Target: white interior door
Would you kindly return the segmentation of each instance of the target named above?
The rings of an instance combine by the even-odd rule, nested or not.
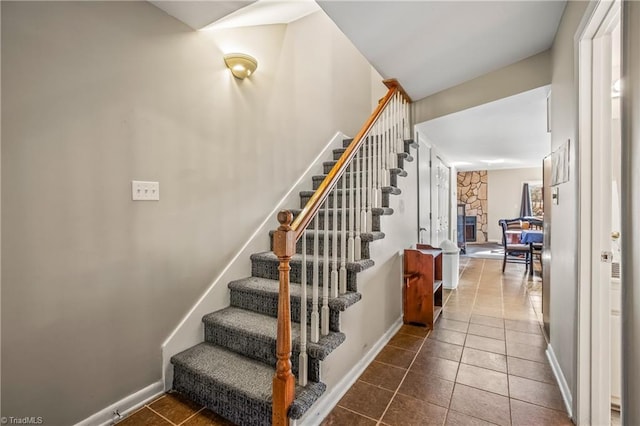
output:
[[[418,224],[419,233],[418,238],[419,243],[431,244],[431,169],[430,165],[431,157],[431,149],[427,144],[420,140],[419,134],[417,134],[417,139],[419,143],[417,156],[418,160]]]
[[[609,277],[610,289],[611,322],[610,326],[611,334],[611,403],[613,407],[619,408],[621,403],[621,284],[620,276],[621,264],[621,199],[621,117],[619,89],[620,85],[620,46],[621,38],[619,22],[614,22],[615,26],[611,34],[611,48],[612,68],[611,79],[612,93],[610,147],[611,169],[611,206],[610,235],[609,243],[612,254],[612,260]]]
[[[431,169],[432,185],[432,244],[439,247],[442,241],[449,238],[450,202],[450,168],[436,155],[432,153],[432,165]]]

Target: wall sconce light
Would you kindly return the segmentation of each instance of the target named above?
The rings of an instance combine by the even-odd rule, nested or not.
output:
[[[250,76],[254,73],[257,68],[258,63],[256,59],[249,55],[240,53],[232,53],[224,55],[224,60],[226,65],[231,71],[234,76],[239,79],[243,79]]]

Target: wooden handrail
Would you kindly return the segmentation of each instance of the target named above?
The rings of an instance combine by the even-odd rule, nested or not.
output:
[[[382,81],[388,89],[396,88],[403,97],[408,103],[412,103],[411,99],[397,80],[398,79],[387,79]]]
[[[411,101],[404,90],[396,80],[385,80],[385,84],[389,89],[386,95],[381,99],[376,108],[315,192],[297,217],[292,222],[293,216],[290,211],[283,210],[278,213],[278,219],[280,226],[274,234],[273,251],[279,260],[279,285],[276,354],[277,358],[276,371],[273,380],[272,411],[272,425],[285,426],[289,424],[288,411],[295,397],[295,379],[291,371],[291,356],[292,348],[291,335],[290,286],[290,261],[296,249],[296,243],[318,211],[320,207],[354,158],[359,150],[364,144],[365,138],[374,125],[384,109],[398,92],[409,102]]]
[[[389,89],[386,95],[381,99],[376,108],[355,137],[352,142],[322,182],[306,204],[304,208],[292,223],[291,228],[295,233],[296,240],[300,237],[315,214],[329,194],[334,184],[350,163],[364,142],[364,137],[372,127],[382,111],[391,100],[398,89],[399,85]]]

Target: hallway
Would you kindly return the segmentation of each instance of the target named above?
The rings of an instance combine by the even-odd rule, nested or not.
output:
[[[539,325],[541,299],[539,279],[527,280],[523,265],[508,264],[504,276],[501,271],[502,261],[462,257],[461,263],[462,272],[458,288],[448,294],[442,317],[431,334],[421,327],[404,325],[385,347],[324,421],[322,425],[424,425],[428,424],[467,425],[572,425],[545,354],[546,343]]]

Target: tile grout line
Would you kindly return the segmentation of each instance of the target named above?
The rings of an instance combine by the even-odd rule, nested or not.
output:
[[[445,425],[451,410],[451,404],[453,399],[453,395],[458,382],[456,382],[460,367],[462,363],[462,357],[464,353],[464,348],[466,348],[466,340],[468,336],[468,329],[471,323],[470,321],[473,314],[473,309],[474,309],[477,298],[480,282],[485,265],[485,261],[483,258],[482,263],[479,275],[475,290],[474,299],[473,298],[471,313],[467,322],[467,331],[465,334],[465,339],[462,352],[461,357],[458,363],[458,367],[456,371],[456,375],[453,380],[454,385],[449,403],[447,407],[447,412],[445,416],[444,423]]]
[[[335,405],[345,410],[355,414],[359,416],[361,416],[373,421],[377,422],[377,420],[364,414],[360,413],[346,407],[339,405]],[[367,383],[366,381],[365,383]]]
[[[501,295],[502,299],[503,315],[502,321],[503,320],[505,343],[505,359],[507,370],[507,388],[508,398],[509,416],[510,424],[513,424],[513,415],[511,407],[511,399],[510,379],[509,368],[507,342],[507,333],[505,320],[504,299],[504,284],[505,286],[504,277],[504,273],[500,278]],[[527,296],[528,299],[528,293]]]
[[[161,414],[152,408],[151,409],[150,405],[147,405],[147,408],[154,413],[166,421],[171,425],[174,426],[179,426],[172,421]]]
[[[202,406],[204,407],[201,408],[190,416],[188,417],[179,424],[179,425],[183,425],[184,424],[189,420],[197,415],[204,410],[205,410],[206,407]]]
[[[424,338],[422,343],[418,349],[406,371],[405,372],[392,397],[385,408],[385,409],[378,420],[376,424],[378,426],[380,425],[384,417],[390,406],[396,397],[398,392],[400,388],[404,382],[409,371],[412,366],[430,334],[432,330],[429,330]]]

